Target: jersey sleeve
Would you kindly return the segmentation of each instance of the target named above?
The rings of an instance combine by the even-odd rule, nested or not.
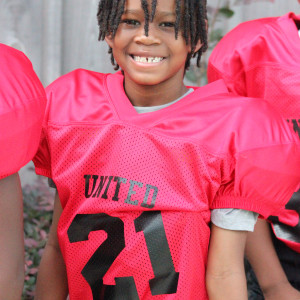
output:
[[[42,130],[40,142],[37,153],[36,154],[33,159],[33,162],[35,166],[35,170],[38,175],[41,175],[50,178],[52,177],[51,172],[51,160],[49,146],[47,136],[47,128],[45,125]]]
[[[273,109],[262,100],[255,100],[257,105],[256,110],[248,106],[245,111],[241,116],[242,122],[236,124],[237,133],[233,140],[230,151],[231,153],[229,166],[224,167],[222,184],[213,201],[211,208],[236,208],[253,211],[260,214],[265,218],[271,215],[278,215],[278,213],[288,201],[293,193],[297,188],[300,182],[299,165],[300,167],[300,146],[298,137],[291,129],[286,121]],[[262,105],[257,104],[261,101]]]
[[[47,103],[42,129],[40,143],[37,151],[36,154],[33,159],[33,162],[35,166],[35,170],[38,175],[41,175],[50,178],[52,178],[51,166],[51,157],[49,140],[48,135],[48,122],[50,106],[52,98],[52,94],[46,89],[48,102]]]
[[[32,159],[37,150],[40,138],[42,123],[46,102],[46,98],[44,89],[29,60],[23,53],[6,45],[0,44],[0,145],[0,179],[17,172]]]
[[[259,35],[259,31],[263,32],[264,28],[260,20],[255,20],[240,24],[221,39],[212,52],[209,59],[207,71],[207,77],[209,83],[220,79],[224,80],[229,90],[238,95],[245,96],[249,96],[247,90],[246,69],[247,71],[248,66],[255,65],[258,60],[256,55],[261,55],[262,51],[259,51],[259,48],[263,47],[262,40]]]
[[[40,143],[38,150],[33,160],[37,174],[51,178],[53,177],[53,168],[55,156],[58,151],[53,150],[56,143],[56,139],[53,135],[53,128],[58,124],[65,124],[81,121],[89,122],[96,115],[93,108],[96,105],[94,97],[87,97],[86,92],[85,85],[77,83],[80,82],[86,82],[88,85],[91,81],[96,87],[104,85],[106,75],[100,73],[87,71],[82,69],[77,69],[58,78],[47,87],[46,86],[47,105],[46,107]],[[90,105],[87,105],[87,101],[90,101]]]

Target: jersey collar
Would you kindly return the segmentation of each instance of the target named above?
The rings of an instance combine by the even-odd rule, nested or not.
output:
[[[157,111],[152,112],[145,114],[138,114],[131,103],[126,94],[123,87],[124,77],[121,72],[119,72],[112,74],[107,75],[107,87],[110,100],[113,105],[118,116],[122,120],[126,120],[132,122],[143,122],[148,122],[152,123],[151,120],[156,121],[160,118],[166,116],[166,113],[170,113],[174,110],[176,110],[180,107],[185,106],[190,104],[188,103],[196,98],[200,101],[206,98],[215,96],[221,94],[227,94],[229,93],[224,81],[223,80],[219,80],[201,87],[192,87],[194,91],[183,98],[179,101],[169,106]]]

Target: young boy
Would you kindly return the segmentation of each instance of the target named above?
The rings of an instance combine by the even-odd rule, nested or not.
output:
[[[98,18],[101,38],[109,44],[112,61],[123,70],[114,74],[103,74],[79,69],[62,77],[48,87],[48,105],[40,148],[34,160],[37,172],[53,179],[58,191],[55,202],[53,223],[38,275],[37,299],[66,299],[68,292],[71,300],[94,299],[215,299],[246,300],[247,296],[243,260],[246,232],[228,230],[212,225],[210,234],[210,209],[235,208],[255,211],[266,217],[284,205],[299,181],[298,167],[300,161],[299,144],[295,136],[282,119],[264,103],[251,99],[246,100],[230,95],[221,81],[201,88],[187,88],[182,81],[191,57],[196,56],[199,65],[201,53],[207,48],[206,29],[206,1],[134,0],[120,1],[102,0],[99,4]]]
[[[243,96],[263,98],[275,106],[300,137],[300,127],[299,123],[300,115],[300,75],[299,71],[300,65],[300,15],[289,13],[281,17],[258,19],[241,24],[225,36],[214,50],[209,60],[208,73],[208,78],[210,82],[220,78],[224,79],[230,91]],[[247,246],[247,255],[255,272],[261,288],[249,272],[249,283],[250,299],[300,299],[300,191],[296,191],[283,210],[277,213],[279,217],[268,218],[273,230],[271,239],[268,225],[265,220],[260,220],[254,233],[249,235]]]
[[[1,247],[0,256],[0,300],[17,300],[21,298],[24,278],[24,250],[23,225],[22,194],[20,182],[18,174],[19,169],[29,162],[33,157],[38,147],[42,125],[43,115],[46,103],[46,99],[45,92],[28,59],[23,53],[8,46],[0,44],[0,243]]]

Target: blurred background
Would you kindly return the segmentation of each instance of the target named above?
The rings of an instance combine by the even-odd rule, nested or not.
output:
[[[42,82],[47,85],[59,76],[79,67],[105,72],[112,72],[106,44],[98,41],[98,29],[96,15],[99,0],[0,0],[0,42],[14,47],[24,52],[32,62],[34,67]],[[256,18],[281,15],[291,11],[300,11],[300,5],[296,0],[208,0],[210,24],[210,29],[218,30],[213,38],[220,37],[241,22]]]
[[[61,75],[77,68],[84,68],[102,72],[114,72],[107,52],[108,48],[105,42],[98,42],[98,29],[96,17],[98,0],[0,0],[0,42],[21,50],[29,57],[35,70],[45,87]],[[24,221],[26,256],[26,280],[24,290],[23,299],[33,299],[37,268],[51,221],[51,214],[53,199],[53,191],[49,190],[46,180],[35,175],[31,162],[20,171],[23,188],[24,204]],[[252,19],[282,15],[291,11],[300,14],[300,5],[297,0],[208,0],[209,34],[209,49],[202,59],[202,66],[200,71],[192,65],[186,76],[186,84],[201,85],[206,84],[206,65],[210,52],[219,40],[230,30],[240,23]]]

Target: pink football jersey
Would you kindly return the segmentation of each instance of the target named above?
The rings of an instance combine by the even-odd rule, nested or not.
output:
[[[46,103],[46,97],[44,89],[40,81],[34,71],[31,63],[23,53],[8,46],[0,44],[0,179],[16,172],[33,158],[37,150],[39,143],[42,126],[42,121]]]
[[[298,170],[300,159],[299,142],[284,120],[262,100],[244,99],[229,94],[222,81],[199,88],[173,105],[153,113],[137,114],[123,90],[123,77],[121,73],[104,74],[83,70],[77,70],[62,77],[47,88],[48,102],[40,147],[34,159],[37,173],[52,178],[56,184],[63,210],[58,226],[58,238],[67,269],[70,300],[128,299],[132,300],[167,299],[191,299],[208,300],[205,285],[205,272],[210,232],[210,210],[216,208],[240,208],[255,211],[266,217],[282,207],[292,194],[300,178]]]
[[[209,82],[222,78],[224,79],[230,91],[243,96],[263,98],[272,104],[283,116],[291,125],[294,131],[300,136],[300,39],[297,26],[300,28],[300,17],[292,13],[289,13],[281,17],[260,19],[246,22],[238,26],[223,38],[214,50],[209,60],[208,73],[208,78]],[[300,189],[292,197],[284,210],[279,215],[279,221],[277,217],[271,217],[272,225],[276,236],[294,250],[300,253]]]

